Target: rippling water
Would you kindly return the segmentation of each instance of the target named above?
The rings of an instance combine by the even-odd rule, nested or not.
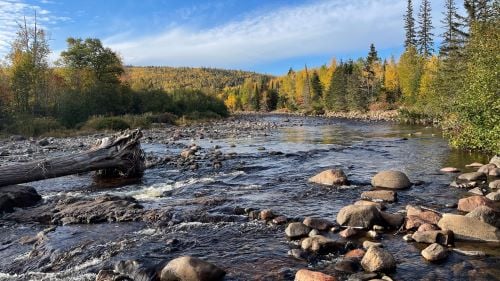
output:
[[[0,242],[0,280],[94,280],[98,270],[111,266],[119,260],[136,259],[159,263],[181,255],[194,255],[210,261],[227,270],[226,280],[293,280],[295,270],[309,266],[325,272],[335,273],[334,267],[335,256],[311,264],[288,257],[286,252],[295,246],[284,237],[284,226],[271,226],[232,215],[230,211],[236,206],[260,209],[271,208],[277,213],[293,218],[316,216],[334,219],[340,208],[357,200],[361,192],[368,190],[372,176],[379,170],[396,169],[405,172],[413,182],[422,180],[423,184],[398,193],[399,202],[388,205],[388,211],[393,212],[404,209],[405,204],[422,205],[445,212],[455,212],[444,207],[446,203],[455,202],[466,193],[462,190],[453,189],[448,186],[454,176],[437,172],[442,166],[462,167],[470,162],[487,162],[488,156],[450,150],[437,129],[393,124],[307,118],[302,126],[294,126],[278,129],[268,136],[221,139],[217,140],[196,140],[196,144],[207,149],[219,144],[223,153],[237,152],[234,158],[223,162],[223,169],[219,171],[184,172],[162,167],[148,170],[141,182],[112,189],[104,189],[91,185],[91,175],[72,176],[38,182],[33,185],[46,199],[63,194],[91,197],[106,193],[133,196],[147,208],[174,208],[174,219],[181,223],[166,227],[154,227],[140,222],[58,226],[54,232],[47,233],[49,240],[42,246],[52,255],[40,260],[29,256],[32,245],[1,246],[22,236],[35,234],[46,226],[4,222]],[[424,261],[420,254],[424,245],[404,242],[401,237],[386,233],[382,237],[382,242],[398,261],[397,271],[389,275],[395,280],[498,280],[500,273],[500,251],[498,245],[457,243],[457,248],[480,250],[490,253],[489,257],[467,257],[454,253],[443,263],[433,264]],[[342,168],[353,183],[350,187],[330,189],[307,183],[309,177],[327,168]],[[144,145],[147,151],[162,155],[178,154],[180,150],[157,144]],[[207,214],[221,218],[218,222],[192,219],[193,214]],[[166,242],[173,238],[179,239],[179,245],[173,247]],[[284,117],[265,117],[268,121],[283,122]],[[199,199],[214,200],[215,204],[199,204]],[[65,252],[63,263],[57,258]],[[284,154],[274,155],[270,151],[278,151]]]

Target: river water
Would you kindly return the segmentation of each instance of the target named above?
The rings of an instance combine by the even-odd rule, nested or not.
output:
[[[35,234],[48,226],[0,220],[2,232],[0,240],[0,280],[94,280],[99,269],[112,267],[117,261],[133,259],[158,264],[182,255],[193,255],[212,262],[227,271],[226,280],[292,280],[296,270],[308,267],[319,271],[335,274],[342,280],[349,276],[333,270],[338,256],[331,255],[308,261],[294,259],[286,253],[297,245],[287,240],[284,234],[284,226],[269,225],[233,214],[234,207],[262,209],[271,208],[275,213],[298,219],[309,215],[334,220],[339,209],[359,199],[361,192],[369,190],[371,177],[378,171],[392,169],[404,171],[411,180],[422,184],[398,192],[398,202],[387,205],[389,213],[403,210],[407,204],[421,205],[444,212],[457,212],[444,206],[466,195],[466,191],[448,187],[455,175],[438,173],[440,167],[453,166],[466,171],[464,165],[473,162],[486,162],[489,156],[451,150],[438,129],[403,125],[384,122],[366,122],[350,120],[273,116],[266,116],[263,121],[289,124],[271,131],[266,135],[216,139],[196,139],[196,144],[206,150],[218,145],[223,154],[238,153],[231,159],[224,161],[222,169],[203,168],[197,171],[180,171],[170,166],[162,166],[147,170],[141,182],[114,188],[99,188],[92,184],[90,175],[72,176],[38,182],[32,185],[46,199],[63,194],[78,197],[94,197],[102,194],[127,195],[135,197],[146,209],[170,208],[174,209],[173,224],[156,226],[141,222],[130,222],[58,226],[36,250],[46,252],[41,256],[33,253],[34,246],[12,243],[21,237]],[[456,247],[465,250],[480,250],[488,253],[488,257],[467,257],[454,252],[445,261],[438,264],[426,262],[419,253],[426,245],[403,242],[402,236],[387,232],[382,235],[381,242],[395,257],[398,262],[396,271],[389,274],[394,280],[500,280],[500,249],[498,245],[479,243],[456,243]],[[307,178],[327,168],[343,168],[352,183],[349,187],[327,188],[308,183]],[[180,148],[157,143],[143,144],[145,151],[159,155],[178,155]],[[367,238],[359,237],[352,242],[359,244]],[[339,239],[338,234],[328,233],[330,237]],[[192,140],[181,141],[188,145]]]

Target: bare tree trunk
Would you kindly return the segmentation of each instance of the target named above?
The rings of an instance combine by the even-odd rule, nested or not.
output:
[[[98,171],[98,175],[127,177],[130,178],[142,176],[144,169],[144,153],[141,148],[139,140],[142,136],[142,132],[138,129],[133,131],[126,131],[111,137],[104,138],[94,147],[87,151],[76,154],[58,157],[51,159],[23,164],[6,166],[0,167],[0,186],[4,186],[29,182],[92,171]]]

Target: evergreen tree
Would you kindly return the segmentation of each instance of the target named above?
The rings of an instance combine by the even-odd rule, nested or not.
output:
[[[444,24],[445,32],[442,34],[443,40],[440,47],[440,55],[445,58],[448,57],[454,53],[460,51],[463,46],[462,41],[460,38],[460,24],[457,18],[457,8],[455,4],[455,0],[445,0],[445,10],[443,13],[444,17],[441,22]]]
[[[434,50],[433,47],[433,38],[432,28],[433,30],[431,15],[431,6],[429,0],[422,0],[420,11],[418,17],[419,28],[417,32],[417,44],[419,53],[425,57],[431,56]]]
[[[311,93],[311,81],[308,73],[307,64],[305,67],[305,74],[303,87],[302,92],[303,102],[303,106],[305,109],[309,109],[310,105]]]
[[[416,39],[415,24],[415,20],[413,16],[413,7],[412,2],[413,1],[409,0],[407,2],[407,11],[405,17],[405,22],[404,27],[406,32],[405,47],[406,49],[410,46],[416,46]]]
[[[367,62],[370,66],[371,65],[376,62],[380,60],[380,59],[373,43],[370,46],[370,50],[367,57]]]
[[[331,79],[330,86],[326,94],[324,99],[324,103],[327,109],[335,111],[343,111],[347,110],[346,102],[347,82],[346,71],[347,65],[341,62],[339,66],[335,70],[333,74]]]
[[[364,60],[363,75],[364,81],[362,86],[366,93],[367,97],[373,98],[375,92],[374,90],[376,86],[375,67],[380,61],[377,52],[373,43],[370,46],[370,50],[367,57],[365,61]]]
[[[320,80],[320,78],[317,72],[315,71],[314,71],[311,78],[311,86],[312,94],[311,98],[313,103],[314,103],[321,99],[321,98],[323,94],[323,86]]]

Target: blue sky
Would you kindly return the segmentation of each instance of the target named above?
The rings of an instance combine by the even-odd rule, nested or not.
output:
[[[365,57],[370,43],[374,43],[381,57],[397,56],[401,53],[404,34],[402,18],[406,8],[406,0],[224,0],[214,1],[192,0],[34,0],[0,0],[0,56],[4,57],[10,48],[8,44],[15,34],[16,24],[26,16],[30,22],[36,9],[39,22],[50,34],[51,60],[55,60],[66,45],[66,37],[92,37],[101,39],[105,44],[120,54],[125,64],[139,65],[200,66],[239,69],[275,74],[283,74],[291,67],[298,69],[305,65],[318,66],[329,62],[334,57],[340,59]],[[436,27],[435,34],[440,34],[441,1],[433,1],[433,22]]]

